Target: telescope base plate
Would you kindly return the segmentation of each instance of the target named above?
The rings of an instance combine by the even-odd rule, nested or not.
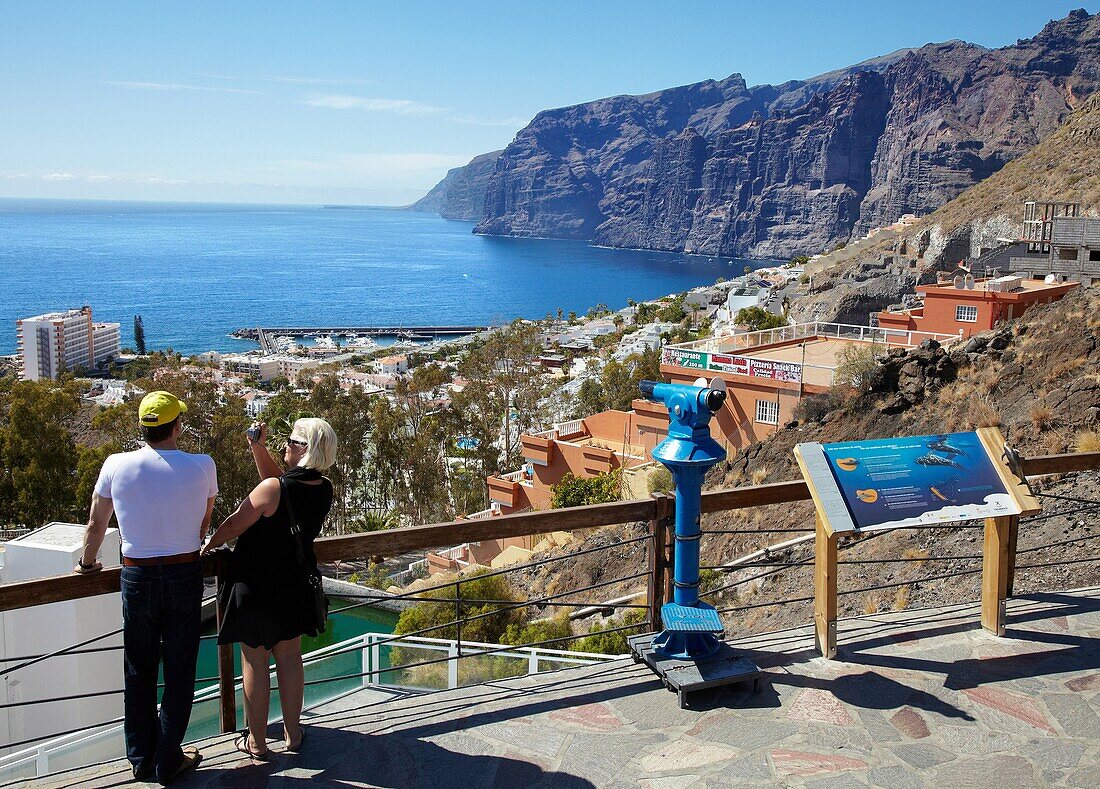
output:
[[[699,601],[695,606],[686,606],[673,603],[666,603],[661,610],[661,619],[666,632],[677,632],[722,633],[724,629],[719,616],[714,607]]]
[[[688,660],[663,656],[653,650],[652,642],[657,634],[647,634],[628,638],[628,644],[635,659],[644,663],[659,676],[667,690],[677,693],[680,709],[686,709],[689,705],[688,694],[707,689],[733,684],[752,681],[754,694],[761,692],[764,674],[752,661],[740,655],[728,644],[721,642],[718,651],[705,659]]]

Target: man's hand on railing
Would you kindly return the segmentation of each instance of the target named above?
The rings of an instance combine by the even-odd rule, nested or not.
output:
[[[81,574],[89,574],[97,572],[103,569],[103,566],[101,562],[97,561],[89,565],[84,564],[82,561],[78,561],[78,563],[74,568],[74,573]]]

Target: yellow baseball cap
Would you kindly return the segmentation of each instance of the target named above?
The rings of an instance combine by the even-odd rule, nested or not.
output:
[[[148,427],[162,426],[171,422],[187,411],[186,404],[167,391],[155,391],[147,394],[142,400],[139,407],[139,420],[141,425]]]

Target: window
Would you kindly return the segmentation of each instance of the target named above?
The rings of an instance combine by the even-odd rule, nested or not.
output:
[[[759,423],[777,425],[779,417],[779,403],[769,400],[757,400],[756,405],[756,417],[755,421]]]
[[[955,320],[959,322],[977,322],[978,311],[976,306],[966,305],[958,305],[956,308]]]

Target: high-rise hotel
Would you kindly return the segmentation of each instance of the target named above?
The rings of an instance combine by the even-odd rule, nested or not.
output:
[[[60,373],[80,368],[93,369],[101,362],[120,354],[120,323],[93,323],[91,307],[85,306],[78,310],[49,313],[16,321],[18,354],[20,358],[21,374],[25,380],[56,379]]]

